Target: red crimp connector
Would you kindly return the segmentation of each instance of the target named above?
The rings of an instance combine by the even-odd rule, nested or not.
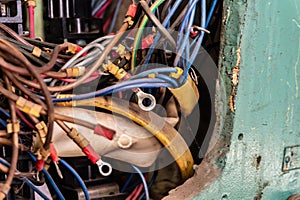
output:
[[[75,54],[76,54],[83,49],[82,48],[82,47],[78,45],[77,45],[75,50]]]
[[[35,164],[35,168],[37,171],[41,171],[44,167],[44,160],[37,160]]]
[[[101,156],[95,152],[93,148],[92,149],[91,145],[89,145],[84,148],[82,150],[90,160],[93,164],[96,164],[97,161],[101,159]]]
[[[190,31],[190,37],[194,38],[195,37],[199,34],[199,31],[195,31],[193,27],[192,27]]]
[[[151,45],[154,41],[153,35],[151,34],[147,36],[142,40],[142,48],[143,50]]]
[[[131,4],[128,9],[127,14],[126,12],[126,16],[132,17],[132,19],[135,15],[137,11],[137,6],[133,4]]]
[[[75,54],[76,54],[82,50],[83,48],[81,46],[77,45],[76,47]],[[86,56],[87,54],[87,52],[84,52],[82,55],[82,56]]]
[[[115,133],[115,131],[113,130],[100,125],[101,124],[97,124],[94,129],[94,132],[95,134],[103,136],[110,140],[112,140]]]
[[[50,156],[53,162],[58,162],[59,161],[59,157],[57,156],[57,152],[55,148],[53,143],[50,143]]]

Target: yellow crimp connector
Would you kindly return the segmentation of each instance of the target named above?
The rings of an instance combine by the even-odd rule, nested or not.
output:
[[[134,20],[133,22],[132,17],[126,17],[123,22],[123,23],[127,23],[128,24],[128,28],[132,28],[130,27],[134,24]]]
[[[71,101],[69,102],[60,102],[56,103],[56,105],[61,106],[76,106],[76,101]],[[71,94],[60,94],[56,96],[57,99],[70,98],[75,96],[77,95]]]
[[[27,6],[31,6],[36,7],[36,1],[34,0],[27,0]]]
[[[78,45],[68,42],[67,43],[67,47],[68,47],[66,51],[67,53],[76,54],[76,53],[78,49]]]
[[[48,134],[48,128],[44,121],[42,121],[38,123],[34,126],[37,128],[37,129],[41,139],[43,143],[45,143],[47,132]]]
[[[127,53],[123,56],[121,57],[124,58],[128,61],[131,59],[131,53]]]
[[[18,121],[14,123],[9,122],[7,125],[7,134],[10,134],[14,132],[16,133],[20,131],[20,121]]]
[[[67,68],[63,71],[66,72],[68,78],[73,78],[73,77],[75,78],[81,76],[85,73],[85,68],[83,67],[74,67],[70,68]]]
[[[174,95],[178,102],[180,106],[181,110],[185,116],[189,115],[197,104],[200,96],[196,85],[190,76],[189,75],[188,79],[181,87],[177,88],[174,89],[170,88],[169,89],[173,95]]]
[[[74,128],[72,128],[70,132],[67,133],[70,138],[82,149],[84,149],[87,145],[88,147],[89,143],[87,139]]]
[[[148,78],[155,78],[156,77],[154,73],[150,74],[149,73]]]
[[[117,53],[121,56],[125,55],[125,51],[126,49],[124,45],[120,44],[119,43],[117,50],[116,48],[116,53]]]
[[[34,47],[32,51],[32,55],[37,56],[35,57],[40,57],[42,52],[42,50],[40,48],[36,47]]]
[[[17,101],[16,100],[16,105],[18,109],[28,114],[33,116],[38,117],[40,116],[40,112],[42,111],[42,106],[39,105],[27,100],[22,97],[19,97]]]
[[[112,63],[106,67],[106,70],[113,75],[118,79],[119,79],[119,80],[123,78],[127,73],[123,68],[120,68],[116,65]]]
[[[177,70],[177,72],[171,72],[170,75],[171,77],[176,79],[180,78],[183,73],[183,69],[179,68],[180,67],[175,67]]]

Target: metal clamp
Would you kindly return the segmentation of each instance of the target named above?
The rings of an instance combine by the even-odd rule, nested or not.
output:
[[[104,161],[100,159],[100,160],[97,161],[96,164],[98,166],[100,174],[104,176],[109,176],[112,172],[112,167],[109,163],[105,162]],[[108,169],[103,170],[103,167],[105,167]]]
[[[135,89],[137,90],[135,91],[138,98],[138,104],[141,109],[145,111],[150,111],[154,108],[156,104],[156,100],[153,95],[146,93],[139,89]],[[144,105],[143,101],[146,100],[147,98],[150,102],[150,105],[146,106],[147,105]]]

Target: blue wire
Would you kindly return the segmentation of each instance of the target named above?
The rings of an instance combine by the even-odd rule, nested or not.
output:
[[[154,183],[157,177],[158,173],[158,171],[154,171],[154,173],[148,185],[148,189],[150,189]],[[138,200],[142,200],[145,195],[145,192],[143,192],[143,193],[139,198]]]
[[[100,1],[96,2],[98,3],[93,6],[92,15],[95,15],[107,1],[108,0],[103,0],[102,2]]]
[[[46,169],[44,169],[42,170],[48,180],[57,194],[60,200],[65,200],[65,199],[63,195],[54,181],[49,173]]]
[[[122,2],[122,0],[119,0],[116,6],[113,17],[112,21],[109,28],[108,33],[111,33],[112,32],[116,22],[117,16],[119,12]]]
[[[174,88],[177,88],[178,87],[178,83],[172,78],[168,76],[162,74],[159,74],[155,75],[156,77],[166,81],[172,84]]]
[[[65,161],[62,159],[60,159],[60,163],[64,166],[72,173],[79,183],[85,195],[86,199],[86,200],[90,200],[90,199],[87,188],[84,182],[77,172]]]
[[[5,110],[4,109],[0,107],[0,112],[6,116],[4,117],[11,118],[10,114]],[[23,126],[28,126],[22,121],[19,123]],[[7,124],[6,121],[5,124]],[[3,125],[2,123],[1,125]]]
[[[167,26],[171,18],[174,14],[176,11],[179,5],[181,4],[182,0],[176,0],[171,10],[167,16],[164,20],[162,24],[165,28]],[[154,41],[151,46],[147,54],[147,55],[146,59],[144,63],[148,63],[155,48],[155,47],[157,44],[160,38],[161,34],[159,33],[158,33],[155,38]]]
[[[197,42],[190,59],[187,61],[189,62],[184,71],[182,83],[183,83],[187,80],[188,76],[188,74],[189,70],[197,55],[201,46],[204,36],[204,31],[201,31],[200,36]],[[206,21],[206,0],[201,0],[201,27],[205,27]]]
[[[122,193],[124,193],[126,190],[129,184],[133,178],[134,174],[131,174],[130,176],[120,191]]]
[[[165,67],[163,68],[156,68],[144,71],[131,77],[128,79],[127,80],[139,78],[145,77],[149,75],[150,74],[165,73],[172,73],[170,72],[176,73],[177,71],[177,69],[172,67]]]
[[[166,82],[162,80],[157,78],[143,78],[145,79],[132,80],[128,81],[124,81],[118,84],[111,86],[105,88],[97,91],[79,95],[73,97],[67,98],[58,98],[53,99],[53,102],[57,103],[58,102],[62,102],[78,100],[93,98],[109,94],[113,92],[115,92],[128,89],[129,88],[135,88],[144,86],[147,87],[170,87],[170,84],[164,83]]]
[[[0,125],[5,128],[7,127],[7,124],[4,120],[0,119]]]
[[[172,88],[174,87],[170,84],[165,84],[157,83],[154,85],[150,85],[146,83],[142,84],[134,86],[127,86],[121,89],[127,90],[139,87],[140,88],[146,88],[144,89],[149,88],[156,88],[154,87],[158,88],[165,87],[165,88],[167,87]],[[113,92],[117,92],[122,90],[116,90]]]
[[[8,118],[10,118],[10,115],[7,111],[0,107],[0,112],[6,116]]]
[[[146,198],[146,200],[149,200],[149,192],[147,184],[145,179],[142,173],[136,166],[132,165],[131,165],[134,170],[138,173],[142,181],[144,187]]]
[[[59,198],[59,199],[63,200],[65,199],[58,187],[54,181],[51,176],[46,169],[43,168],[42,171],[45,175],[48,180],[57,194]],[[28,154],[34,162],[36,162],[36,158],[31,152],[27,151]]]
[[[25,177],[21,177],[22,180],[33,190],[40,195],[43,199],[48,200],[50,199],[39,189],[33,184]],[[2,158],[0,158],[0,163],[8,167],[10,167],[10,165],[7,161]],[[18,172],[18,170],[15,171]]]
[[[48,200],[50,199],[40,190],[32,183],[27,179],[23,177],[22,180],[32,189],[40,195],[43,199]]]
[[[218,2],[218,0],[213,0],[210,10],[207,16],[207,20],[205,26],[205,28],[207,28],[209,24],[213,14],[216,6]]]
[[[178,48],[180,45],[183,49],[185,47],[185,43],[183,43],[181,42],[184,30],[187,30],[187,34],[184,35],[184,42],[189,36],[189,32],[192,25],[194,21],[195,11],[196,5],[198,1],[198,0],[194,1],[189,6],[189,7],[181,25],[179,31],[178,44],[177,42]],[[190,3],[192,1],[189,1],[189,5]]]
[[[179,44],[181,48],[179,50],[177,54],[181,55],[182,58],[183,56],[182,54],[185,48],[189,48],[189,46],[187,46],[187,42],[189,38],[189,31],[191,28],[193,23],[196,9],[196,5],[198,1],[198,0],[195,1],[194,0],[188,9],[183,21],[182,25],[180,26],[180,30],[178,42],[178,46]],[[178,61],[175,60],[174,66],[178,66],[179,60],[178,58]],[[184,33],[184,38],[183,36],[183,29],[188,30],[188,31],[185,35]],[[183,37],[183,39],[181,39],[182,37]]]

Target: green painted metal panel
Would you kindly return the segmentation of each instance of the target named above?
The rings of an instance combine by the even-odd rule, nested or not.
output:
[[[221,172],[212,183],[206,185],[194,199],[220,199],[224,200],[257,199],[276,200],[287,199],[291,194],[300,193],[300,172],[298,168],[300,156],[297,147],[292,148],[292,158],[286,156],[291,156],[290,148],[285,153],[285,148],[300,144],[300,100],[299,96],[300,68],[300,0],[287,0],[283,1],[275,0],[248,0],[240,1],[224,0],[224,26],[222,40],[222,54],[220,64],[221,78],[226,86],[225,113],[222,130],[216,133],[224,145],[215,147],[214,151],[219,153],[218,156],[211,156],[204,162],[211,162],[221,169]],[[292,165],[291,170],[283,168],[287,164]],[[217,102],[218,107],[217,111],[222,111],[221,104]],[[222,150],[226,154],[221,154]],[[196,180],[201,181],[201,177]]]

